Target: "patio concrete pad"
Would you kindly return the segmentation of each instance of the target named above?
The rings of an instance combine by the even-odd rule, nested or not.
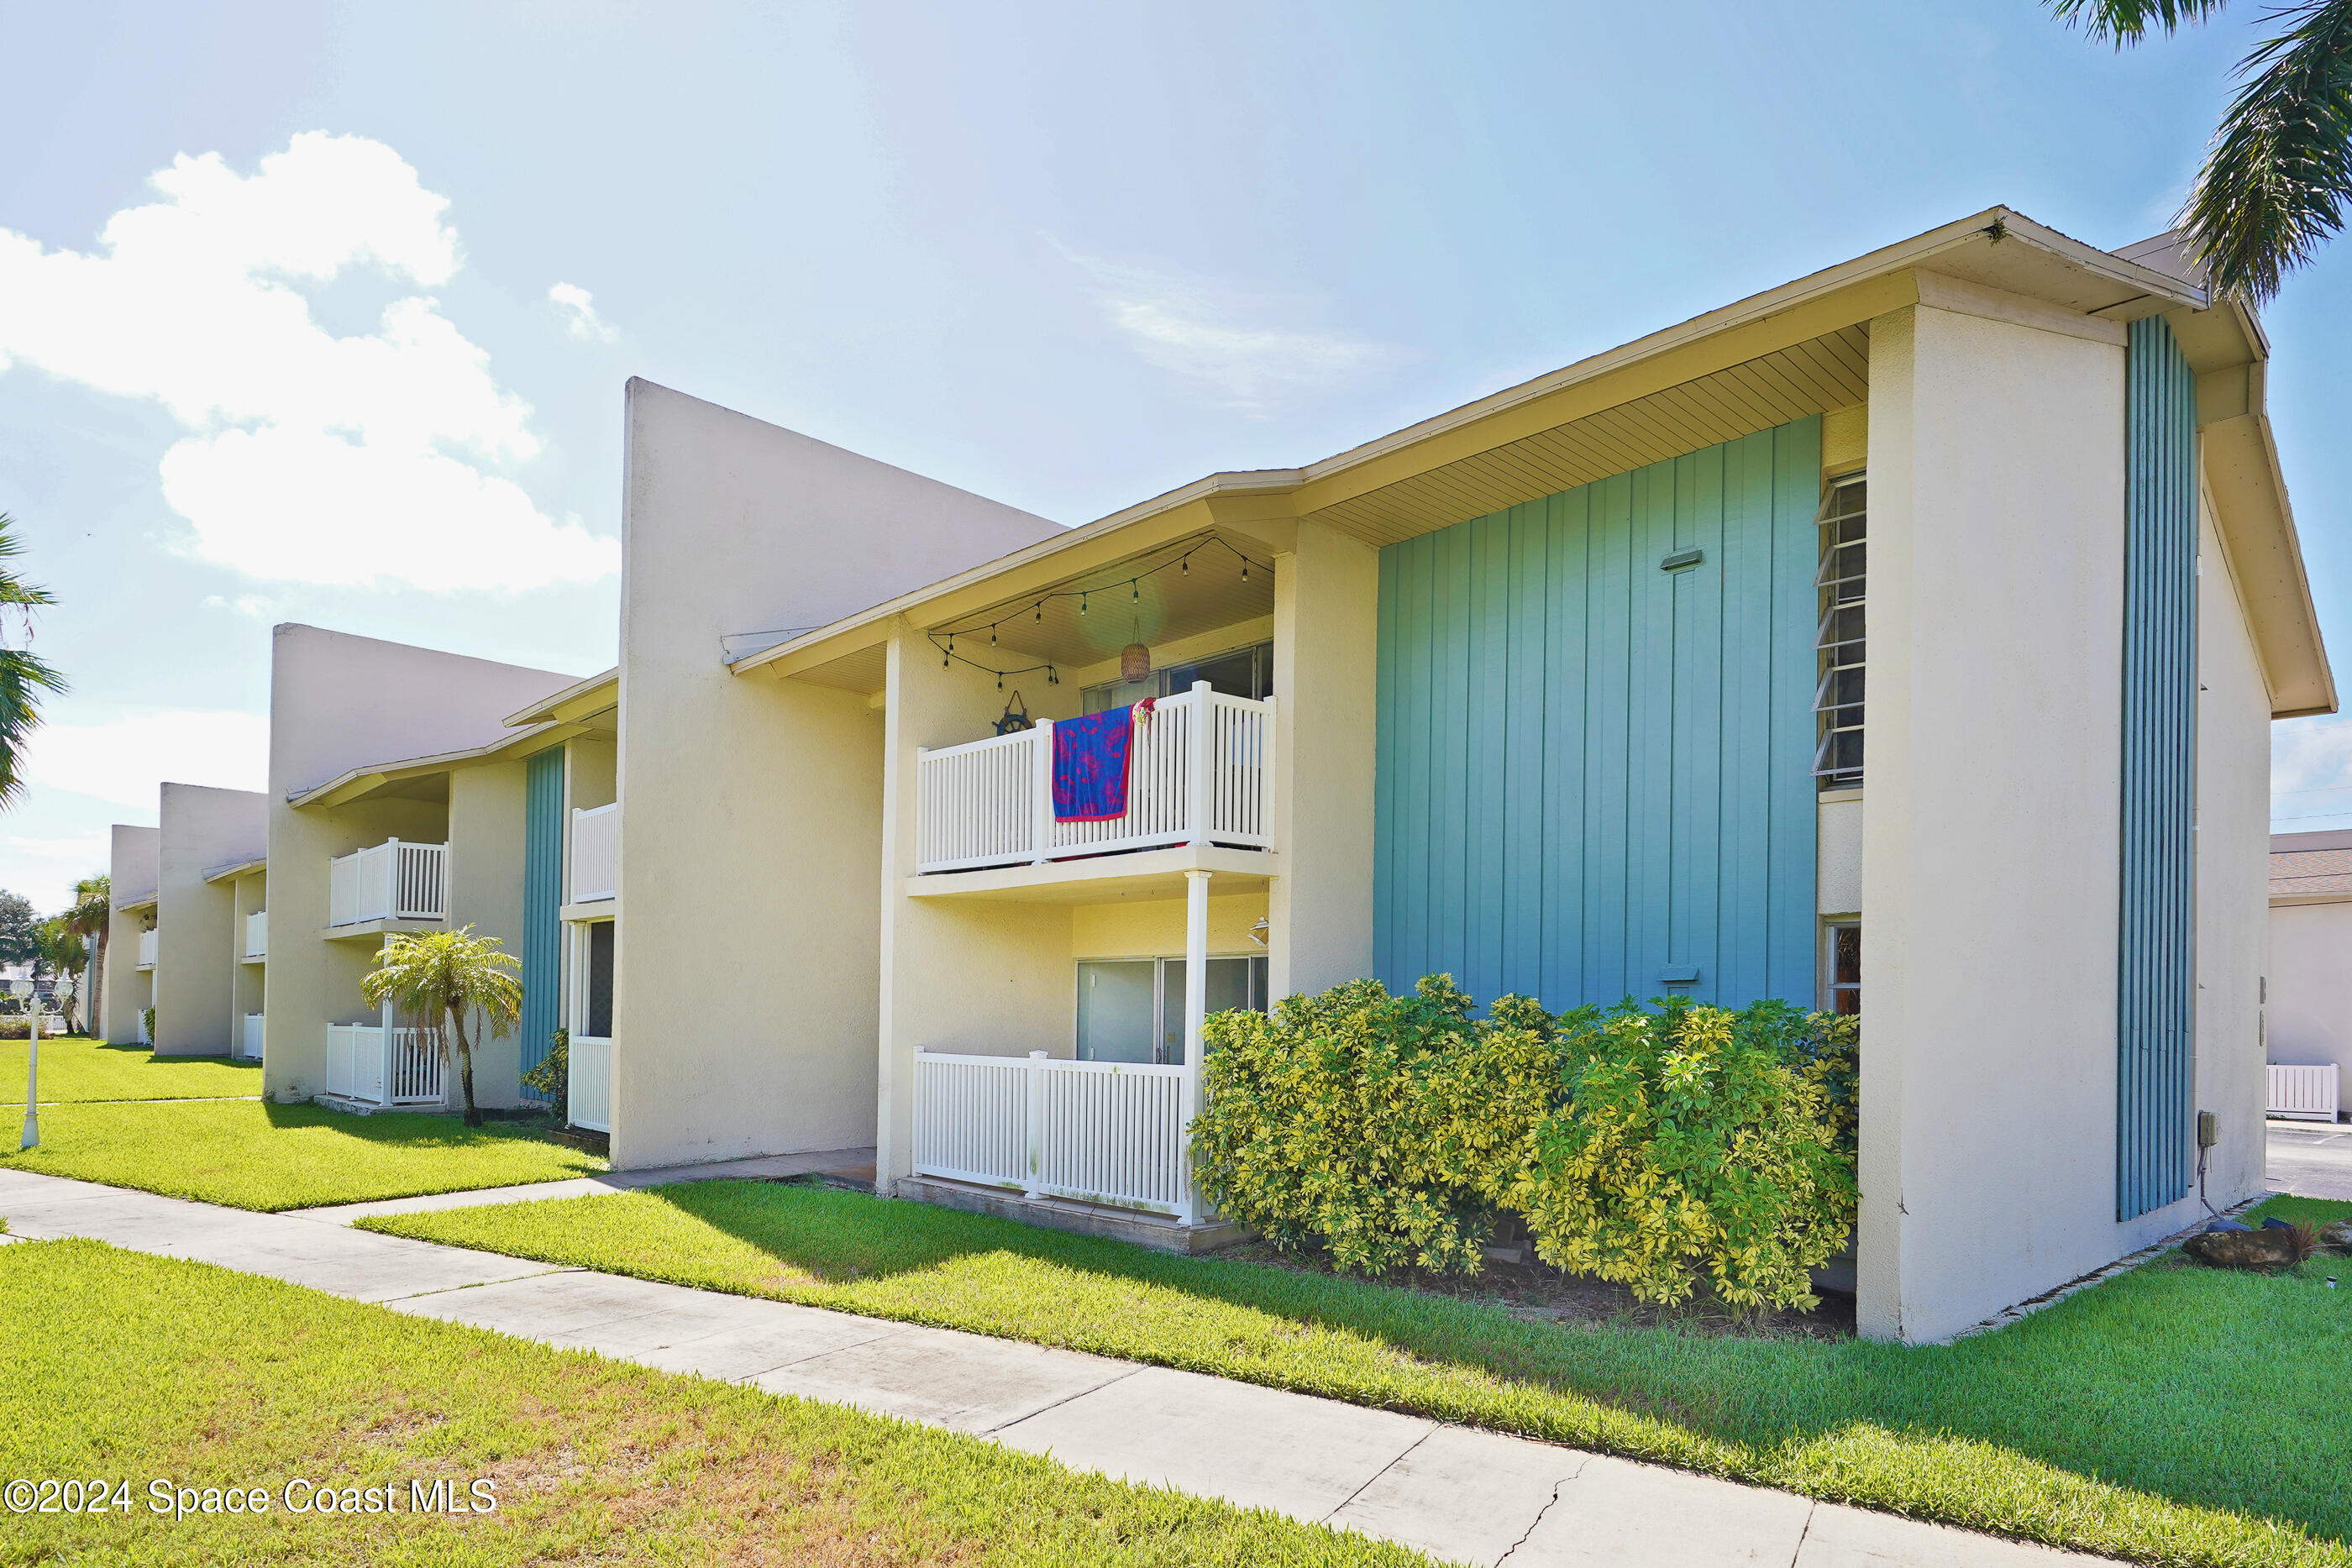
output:
[[[781,1367],[749,1379],[766,1391],[838,1404],[968,1433],[989,1433],[1129,1375],[1130,1364],[1079,1353],[930,1328],[907,1327],[899,1333]]]
[[[1298,1518],[1321,1521],[1339,1510],[1430,1432],[1434,1422],[1175,1370],[1147,1366],[1104,1386],[998,1430],[1000,1440],[1076,1469],[1269,1509]]]
[[[1438,1426],[1327,1519],[1333,1525],[1403,1543],[1438,1557],[1483,1564],[1498,1563],[1523,1540],[1591,1457],[1585,1453],[1461,1427]]]
[[[2010,1541],[1834,1503],[1816,1503],[1794,1568],[2084,1568],[2107,1561],[2037,1544]]]
[[[1781,1568],[1795,1562],[1814,1503],[1805,1497],[1593,1454],[1509,1558],[1512,1568],[1586,1568],[1590,1565],[1673,1564],[1677,1568]]]

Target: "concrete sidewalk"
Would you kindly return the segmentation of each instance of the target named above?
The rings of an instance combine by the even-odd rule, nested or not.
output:
[[[1396,1540],[1449,1562],[1529,1568],[1643,1563],[1688,1568],[1766,1564],[1807,1568],[2046,1568],[2096,1560],[1621,1459],[1216,1378],[981,1336],[534,1263],[373,1233],[310,1215],[264,1215],[0,1169],[0,1213],[24,1239],[83,1236],[148,1252],[200,1260],[432,1317],[678,1373],[691,1373],[982,1436],[1067,1465]]]

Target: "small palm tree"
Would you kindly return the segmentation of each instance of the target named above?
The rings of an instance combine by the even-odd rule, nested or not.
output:
[[[2299,0],[2266,11],[2284,29],[2258,45],[2239,66],[2240,87],[2210,145],[2207,158],[2178,222],[2187,232],[2191,255],[2204,263],[2214,289],[2261,303],[2275,295],[2285,274],[2308,262],[2317,247],[2342,226],[2342,204],[2352,198],[2352,0]],[[2058,16],[2119,48],[2140,42],[2153,26],[2168,34],[2220,14],[2228,0],[2045,0]]]
[[[422,1027],[435,1027],[427,1020],[447,1019],[440,1036],[445,1061],[454,1054],[462,1086],[465,1124],[478,1127],[483,1121],[475,1101],[471,1042],[465,1030],[467,1015],[477,1016],[487,1038],[503,1038],[518,1028],[523,994],[517,974],[521,961],[503,951],[498,938],[474,936],[470,924],[457,931],[391,936],[378,954],[378,967],[362,977],[362,994],[371,1006],[391,1005]]]
[[[87,943],[68,927],[66,917],[60,915],[42,922],[36,929],[40,946],[39,961],[62,980],[72,983],[86,967],[89,952]],[[76,1014],[79,988],[77,983],[69,989],[62,984],[56,988],[66,992],[60,1010],[66,1019],[68,1033],[77,1032]]]
[[[111,924],[110,876],[104,873],[79,881],[75,887],[75,901],[62,915],[67,929],[91,945],[88,1003],[83,1009],[94,1034],[100,1012],[99,1003]]]
[[[59,673],[27,650],[0,645],[0,806],[11,801],[21,789],[23,748],[31,731],[39,722],[40,693],[64,693],[68,685]],[[56,602],[47,590],[21,581],[8,562],[22,553],[22,547],[13,536],[13,519],[0,512],[0,612],[11,607],[18,610],[28,643],[32,609]]]

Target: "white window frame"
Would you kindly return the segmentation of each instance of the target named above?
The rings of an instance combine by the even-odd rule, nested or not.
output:
[[[1166,1020],[1168,1003],[1168,964],[1186,961],[1187,956],[1181,952],[1171,954],[1091,954],[1075,959],[1073,975],[1072,1056],[1076,1060],[1082,1044],[1077,1037],[1078,1013],[1076,987],[1082,983],[1085,965],[1099,963],[1130,963],[1150,962],[1154,965],[1152,1000],[1153,1065],[1166,1065]],[[1203,955],[1208,961],[1244,958],[1264,961],[1269,956],[1265,949],[1213,950]],[[1267,1013],[1272,1004],[1270,966],[1267,977]]]

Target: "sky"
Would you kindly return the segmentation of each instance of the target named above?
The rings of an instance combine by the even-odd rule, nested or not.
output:
[[[159,781],[261,787],[270,626],[293,620],[583,675],[614,658],[622,384],[637,374],[1073,525],[1215,471],[1307,463],[1583,356],[1999,203],[2107,248],[2168,225],[2262,16],[2244,0],[2221,23],[2117,54],[2029,2],[1385,5],[1381,4],[762,4],[44,5],[0,0],[0,56],[13,64],[0,152],[0,508],[15,516],[24,573],[59,596],[33,623],[34,646],[73,680],[30,746],[22,798],[0,816],[0,882],[50,909],[104,862],[109,822],[153,823]],[[2294,278],[2269,310],[2272,412],[2327,641],[2352,648],[2352,444],[2335,438],[2335,368],[2352,357],[2352,239]],[[2274,828],[2352,827],[2352,730],[2332,717],[2273,726]]]

